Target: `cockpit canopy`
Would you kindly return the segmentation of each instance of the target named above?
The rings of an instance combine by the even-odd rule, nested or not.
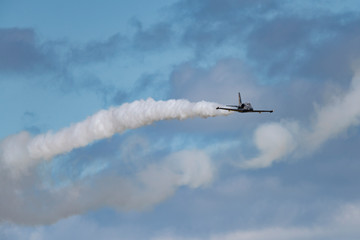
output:
[[[253,110],[253,108],[251,104],[249,103],[243,103],[242,106],[243,109],[249,110]]]

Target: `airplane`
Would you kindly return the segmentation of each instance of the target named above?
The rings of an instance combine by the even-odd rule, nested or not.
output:
[[[234,111],[242,113],[253,112],[261,113],[263,112],[267,112],[271,113],[274,111],[272,110],[254,110],[250,103],[242,103],[241,98],[240,92],[238,93],[239,101],[239,105],[225,105],[232,108],[217,107],[216,109],[226,110],[230,111]]]

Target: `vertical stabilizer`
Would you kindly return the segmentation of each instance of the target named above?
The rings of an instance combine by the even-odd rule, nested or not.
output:
[[[240,92],[238,93],[239,101],[239,107],[242,103]]]

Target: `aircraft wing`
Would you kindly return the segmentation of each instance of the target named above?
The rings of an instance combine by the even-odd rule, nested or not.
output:
[[[231,108],[217,107],[216,109],[226,110],[230,111],[234,111],[242,113],[254,112],[258,113],[267,112],[271,113],[274,111],[272,110],[249,110],[237,109]]]
[[[232,108],[228,108],[218,107],[216,109],[226,110],[231,111],[242,112],[246,112],[243,110],[239,109],[235,108],[237,109]]]
[[[259,113],[266,112],[272,113],[274,111],[272,110],[253,110],[250,112],[255,112]]]

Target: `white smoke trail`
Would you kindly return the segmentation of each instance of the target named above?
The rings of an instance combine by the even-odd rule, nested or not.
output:
[[[218,104],[204,101],[193,103],[186,100],[179,100],[157,101],[150,98],[146,100],[141,100],[130,103],[126,103],[118,107],[111,108],[108,110],[102,110],[83,121],[61,130],[55,133],[50,132],[36,136],[33,139],[26,131],[9,137],[0,142],[0,160],[13,176],[17,177],[25,172],[30,167],[45,159],[50,159],[57,155],[69,152],[76,148],[83,147],[96,140],[110,137],[117,133],[147,125],[157,121],[164,120],[177,119],[181,120],[189,118],[200,117],[204,118],[230,114],[230,112],[216,110]]]
[[[172,153],[155,162],[137,170],[135,174],[130,176],[121,176],[116,172],[109,171],[104,174],[99,173],[89,178],[80,178],[60,187],[54,186],[49,183],[41,184],[46,181],[39,168],[33,167],[45,160],[49,160],[57,155],[69,152],[76,148],[85,146],[96,140],[110,137],[117,133],[147,125],[159,120],[184,119],[198,117],[206,118],[229,114],[230,113],[216,110],[217,104],[203,101],[194,103],[184,100],[155,101],[150,99],[136,101],[106,110],[102,110],[82,121],[54,133],[50,132],[33,137],[27,132],[22,132],[6,138],[0,142],[0,221],[8,221],[25,224],[37,224],[52,223],[62,218],[81,213],[104,206],[113,207],[120,210],[127,209],[143,209],[158,203],[172,195],[178,187],[183,186],[194,188],[205,186],[212,181],[214,173],[211,158],[204,152],[195,150]]]
[[[297,145],[296,138],[297,131],[293,131],[298,127],[295,123],[268,123],[264,124],[257,128],[254,135],[254,141],[261,154],[258,156],[249,160],[243,162],[239,164],[239,167],[247,169],[252,168],[263,168],[268,167],[274,162],[281,160],[285,156],[295,150]]]
[[[131,175],[120,175],[115,171],[109,170],[86,178],[76,179],[61,187],[57,187],[50,184],[45,186],[41,184],[44,180],[50,182],[33,168],[29,169],[29,173],[17,179],[7,178],[1,171],[0,178],[0,222],[4,221],[28,225],[47,224],[53,223],[60,219],[104,207],[108,207],[119,210],[143,210],[161,202],[173,195],[178,187],[184,187],[196,188],[206,186],[211,183],[215,174],[215,169],[210,158],[205,152],[197,150],[188,151],[184,150],[161,157],[155,162],[144,165]]]
[[[306,125],[296,121],[282,121],[278,123],[268,123],[261,126],[255,131],[254,141],[259,151],[259,156],[245,161],[238,165],[243,168],[262,168],[270,166],[275,162],[281,160],[290,155],[297,157],[313,153],[317,149],[323,145],[327,141],[346,131],[351,127],[360,125],[360,71],[358,67],[354,72],[355,73],[347,92],[340,96],[335,96],[326,104],[315,109],[314,118],[311,126]]]

